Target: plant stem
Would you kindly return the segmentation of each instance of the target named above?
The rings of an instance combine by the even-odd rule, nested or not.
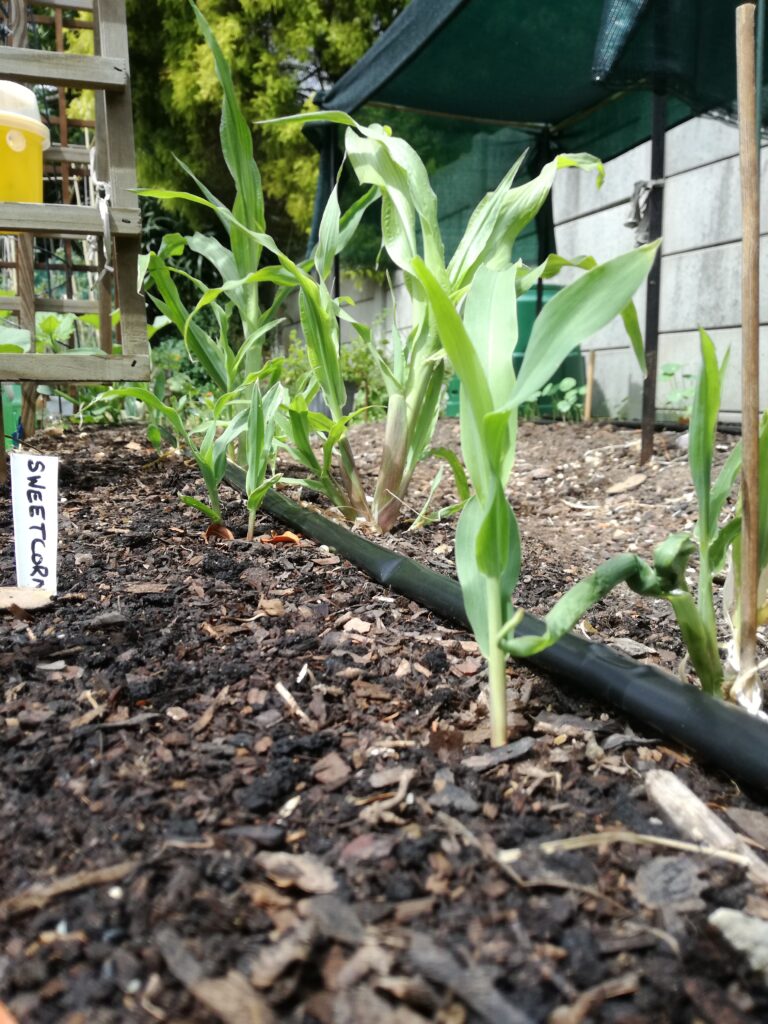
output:
[[[664,595],[672,606],[677,620],[690,661],[699,677],[703,690],[713,696],[721,696],[723,676],[715,630],[708,628],[701,613],[690,594],[686,591],[676,590]]]
[[[370,511],[363,486],[360,481],[355,464],[354,457],[348,440],[345,436],[339,444],[338,448],[341,474],[351,507],[360,515],[370,522],[371,518]]]
[[[488,577],[486,584],[488,616],[488,632],[491,646],[487,656],[488,663],[489,701],[491,732],[491,747],[498,747],[506,745],[508,736],[507,727],[506,682],[506,654],[499,645],[498,636],[502,626],[500,579]]]
[[[254,509],[249,512],[248,524],[246,538],[249,542],[253,540],[255,526],[256,510]]]
[[[708,633],[716,637],[716,625],[713,594],[712,589],[712,577],[709,554],[710,540],[708,529],[700,521],[699,528],[700,532],[699,547],[699,565],[698,598],[697,603],[701,620]]]

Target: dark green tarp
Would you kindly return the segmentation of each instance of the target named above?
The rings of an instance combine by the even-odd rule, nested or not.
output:
[[[362,120],[386,122],[415,145],[434,178],[448,251],[454,245],[472,207],[499,179],[521,150],[529,148],[528,175],[554,152],[589,151],[606,161],[650,138],[653,90],[665,93],[667,128],[705,111],[732,112],[735,96],[735,0],[457,0],[413,0],[371,49],[335,86],[317,98],[321,108],[352,112]],[[326,130],[324,172],[318,199],[326,196],[335,164],[327,153],[334,131]],[[551,229],[540,225],[539,248],[552,247]]]

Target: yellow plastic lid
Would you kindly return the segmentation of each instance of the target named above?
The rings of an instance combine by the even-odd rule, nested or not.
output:
[[[48,149],[50,145],[50,132],[48,127],[42,123],[35,92],[17,83],[5,80],[0,80],[0,125],[10,126],[39,135],[43,139],[42,150]]]

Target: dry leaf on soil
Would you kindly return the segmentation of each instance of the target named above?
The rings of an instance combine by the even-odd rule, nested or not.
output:
[[[312,773],[314,778],[325,787],[331,790],[338,788],[351,776],[351,768],[337,752],[333,751],[316,762]]]
[[[152,595],[165,593],[168,589],[168,583],[149,582],[139,582],[127,583],[124,588],[125,593],[141,595]]]
[[[206,543],[209,543],[213,539],[218,539],[226,541],[230,541],[234,540],[234,534],[227,528],[220,523],[211,523],[207,528],[203,535]]]
[[[641,473],[636,473],[631,475],[622,481],[612,485],[606,489],[606,495],[615,495],[625,493],[639,487],[646,479],[646,475]]]
[[[372,629],[372,624],[357,617],[353,617],[343,625],[343,630],[346,632],[352,632],[360,634],[367,634]]]
[[[300,537],[291,531],[286,531],[280,534],[273,534],[269,536],[258,537],[260,542],[266,544],[288,544],[301,545]]]
[[[18,611],[32,611],[44,608],[51,603],[53,596],[51,592],[31,587],[0,587],[0,610],[7,610],[14,614]]]
[[[281,888],[295,887],[309,894],[327,894],[336,890],[337,883],[332,870],[318,858],[310,854],[292,854],[284,852],[274,852],[262,851],[256,857],[256,863],[262,867],[274,884]]]
[[[285,611],[283,601],[279,598],[261,598],[259,602],[258,608],[266,613],[269,617],[278,617],[283,615]]]

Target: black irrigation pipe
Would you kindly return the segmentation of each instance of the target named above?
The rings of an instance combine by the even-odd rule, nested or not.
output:
[[[692,750],[701,760],[714,765],[747,786],[768,793],[768,729],[762,720],[729,703],[713,698],[660,669],[634,661],[602,645],[570,634],[542,653],[524,660],[527,665],[570,685],[601,705],[610,704],[623,714],[634,717],[663,736]],[[266,497],[262,509],[291,528],[334,550],[377,582],[418,603],[442,617],[469,629],[458,582],[362,537],[343,526],[301,506],[273,490]],[[244,472],[230,463],[225,479],[238,490],[244,491]],[[544,624],[526,613],[519,632],[540,635]]]

